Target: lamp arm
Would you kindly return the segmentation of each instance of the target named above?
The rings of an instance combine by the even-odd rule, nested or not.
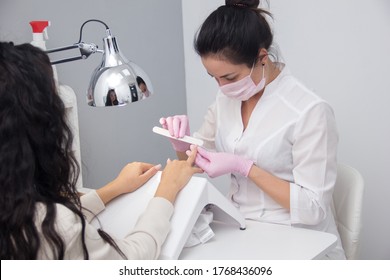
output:
[[[63,63],[82,59],[86,59],[92,54],[98,52],[104,52],[101,50],[99,50],[97,45],[92,43],[77,43],[72,45],[58,48],[54,49],[47,50],[46,53],[50,53],[59,52],[72,49],[78,48],[80,51],[81,56],[77,56],[54,61],[51,61],[51,65]]]

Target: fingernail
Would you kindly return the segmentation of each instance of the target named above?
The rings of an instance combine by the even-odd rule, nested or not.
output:
[[[162,165],[160,164],[158,164],[153,167],[158,170],[160,169]]]

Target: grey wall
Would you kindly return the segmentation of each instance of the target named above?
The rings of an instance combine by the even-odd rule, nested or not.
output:
[[[88,60],[72,62],[57,66],[60,82],[73,88],[77,95],[84,187],[98,187],[113,179],[126,163],[132,161],[144,161],[164,164],[167,157],[176,157],[167,139],[152,133],[152,127],[158,124],[159,117],[185,112],[186,107],[181,6],[181,0],[111,0],[79,1],[73,0],[61,1],[39,0],[0,0],[0,40],[13,41],[17,43],[31,42],[32,38],[29,20],[50,20],[48,48],[55,48],[78,42],[80,25],[90,18],[99,19],[107,23],[126,57],[141,66],[148,74],[153,83],[155,95],[148,99],[114,110],[110,108],[93,108],[86,105],[85,94],[92,70],[101,62],[101,54],[94,54]],[[84,27],[83,42],[93,42],[100,46],[105,33],[104,25],[91,22]],[[72,56],[78,53],[64,52],[60,56]]]

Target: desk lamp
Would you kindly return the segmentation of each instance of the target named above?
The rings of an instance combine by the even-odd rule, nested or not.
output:
[[[121,106],[150,97],[153,91],[151,83],[147,75],[138,65],[133,62],[128,60],[121,52],[119,48],[115,37],[111,33],[110,29],[103,21],[92,19],[84,22],[80,29],[80,37],[78,42],[72,45],[49,50],[46,51],[48,54],[78,48],[80,52],[80,56],[73,57],[54,61],[50,61],[53,65],[81,59],[86,59],[92,54],[98,52],[103,54],[102,61],[100,65],[95,69],[92,75],[87,92],[87,104],[94,107],[117,106]],[[103,50],[98,49],[98,46],[92,43],[86,43],[82,42],[82,34],[83,28],[87,22],[98,22],[104,25],[106,29],[106,35],[103,39]],[[110,98],[114,102],[105,102]]]

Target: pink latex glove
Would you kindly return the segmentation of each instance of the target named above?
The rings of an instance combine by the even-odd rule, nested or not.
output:
[[[251,168],[254,162],[237,155],[226,153],[210,152],[198,146],[198,150],[195,162],[195,164],[206,172],[208,176],[212,178],[220,176],[229,173],[237,173],[243,176],[247,177]]]
[[[185,135],[190,136],[190,132],[189,123],[188,117],[185,115],[174,115],[176,116],[172,116],[165,118],[160,118],[160,124],[161,124],[163,128],[167,129],[170,133],[170,135],[177,138],[181,138],[185,136]],[[169,139],[175,151],[180,152],[184,152],[190,149],[190,144],[170,138]]]

